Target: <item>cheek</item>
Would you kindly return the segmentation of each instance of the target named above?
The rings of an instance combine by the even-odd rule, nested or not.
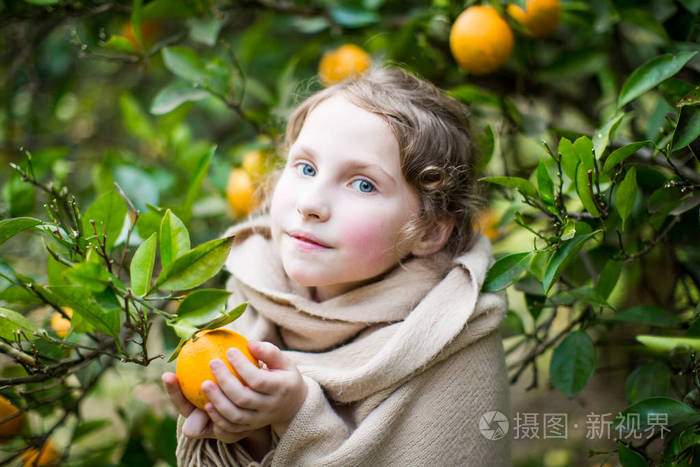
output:
[[[394,237],[394,227],[389,225],[379,220],[370,220],[353,222],[345,226],[342,236],[344,244],[355,257],[364,259],[365,266],[381,265],[393,257]]]

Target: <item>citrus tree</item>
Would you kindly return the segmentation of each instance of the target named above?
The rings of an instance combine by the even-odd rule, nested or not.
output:
[[[622,465],[687,464],[700,456],[700,384],[696,354],[700,346],[700,163],[698,159],[700,56],[698,46],[700,2],[692,0],[633,2],[619,0],[571,1],[566,0],[401,2],[388,0],[242,1],[162,0],[142,1],[7,0],[0,8],[0,101],[0,151],[2,194],[0,209],[0,450],[0,463],[92,465],[174,463],[174,417],[145,407],[116,406],[127,430],[121,438],[100,443],[94,436],[112,422],[85,409],[126,369],[143,368],[140,379],[157,381],[147,370],[168,359],[197,329],[218,327],[242,314],[245,304],[229,309],[220,271],[231,243],[222,232],[259,206],[266,173],[280,162],[279,143],[285,120],[298,101],[315,90],[364,71],[371,62],[394,62],[437,84],[472,109],[482,185],[490,201],[481,218],[481,229],[493,240],[496,259],[483,290],[508,292],[511,308],[502,328],[512,384],[529,374],[532,388],[549,386],[572,398],[583,390],[610,351],[625,357],[627,407],[613,420],[618,439],[612,453]],[[650,436],[634,444],[626,434],[643,429]],[[661,449],[651,449],[653,440],[662,440]]]

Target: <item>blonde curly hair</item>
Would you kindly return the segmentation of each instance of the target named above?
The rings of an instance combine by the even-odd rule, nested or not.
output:
[[[288,119],[284,139],[277,146],[283,159],[296,140],[308,115],[318,104],[334,95],[341,95],[356,106],[380,116],[388,123],[399,144],[401,170],[406,180],[418,195],[422,208],[401,230],[398,243],[423,237],[424,233],[434,228],[437,220],[454,219],[454,227],[444,248],[454,257],[469,249],[476,236],[474,224],[477,213],[484,201],[477,191],[475,176],[476,149],[471,136],[469,112],[465,105],[446,95],[436,86],[398,67],[373,65],[359,77],[347,80],[314,93],[298,105]],[[268,212],[272,192],[283,167],[272,170],[259,192],[263,202],[257,212]]]

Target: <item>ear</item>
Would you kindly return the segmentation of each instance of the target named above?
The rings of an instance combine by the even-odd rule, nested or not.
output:
[[[415,242],[411,251],[414,256],[427,256],[440,250],[448,240],[454,227],[455,220],[452,217],[440,219],[435,226],[424,233],[422,238]]]

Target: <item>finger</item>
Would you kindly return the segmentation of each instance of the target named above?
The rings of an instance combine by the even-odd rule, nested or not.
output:
[[[197,439],[195,438],[209,437],[206,429],[210,420],[208,415],[206,412],[196,408],[186,419],[182,427],[182,433],[186,435],[187,437]]]
[[[275,386],[271,380],[269,370],[262,370],[252,363],[243,355],[241,351],[235,348],[229,348],[226,353],[226,357],[238,374],[245,382],[246,386],[259,393],[266,394],[270,394],[274,391]]]
[[[219,429],[229,433],[240,433],[248,431],[252,428],[249,425],[237,424],[232,423],[220,414],[212,403],[207,403],[205,406],[206,411],[212,421]]]
[[[212,381],[208,380],[202,383],[202,388],[209,399],[219,413],[230,422],[236,424],[248,424],[257,417],[257,411],[241,408],[236,406],[221,390],[217,384]]]
[[[171,372],[167,372],[162,375],[162,380],[164,384],[166,392],[177,411],[185,417],[189,416],[195,408],[184,396],[179,385],[176,374]]]
[[[266,401],[269,396],[257,392],[240,382],[240,381],[220,359],[215,359],[210,362],[210,367],[215,377],[219,387],[226,397],[237,406],[244,409],[257,410],[267,406]]]
[[[271,370],[277,369],[288,370],[295,368],[295,364],[276,346],[270,342],[256,341],[249,341],[248,347],[252,355],[259,360],[263,361],[267,366]]]

